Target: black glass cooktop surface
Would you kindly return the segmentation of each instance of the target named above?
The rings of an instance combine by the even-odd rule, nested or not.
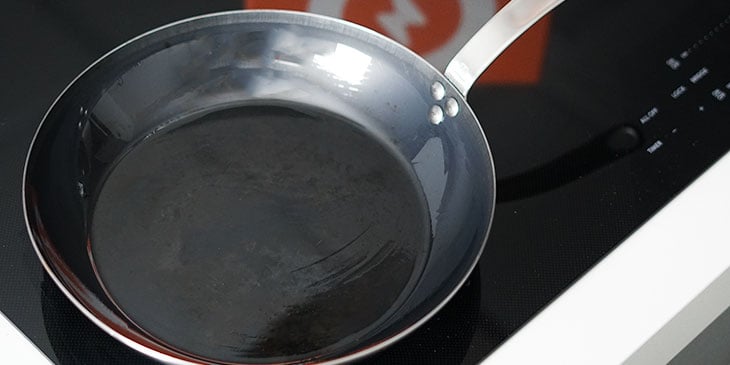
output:
[[[476,364],[654,214],[730,148],[730,2],[723,0],[684,1],[680,0],[567,0],[539,27],[543,30],[539,73],[526,81],[481,83],[468,95],[492,146],[497,174],[498,201],[490,239],[478,267],[450,303],[412,335],[362,363]],[[4,280],[0,295],[0,309],[53,361],[59,363],[154,363],[124,346],[97,328],[75,309],[44,273],[27,238],[20,200],[22,170],[25,154],[38,123],[58,93],[93,60],[134,35],[175,20],[199,14],[243,7],[241,1],[140,1],[118,2],[37,0],[4,2],[0,20],[0,163],[0,275]]]

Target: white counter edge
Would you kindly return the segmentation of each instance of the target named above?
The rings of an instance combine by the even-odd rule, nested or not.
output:
[[[52,364],[52,362],[1,312],[0,313],[0,351],[3,361],[9,361],[9,363],[36,365],[41,365]]]
[[[483,361],[482,365],[515,364],[666,364],[730,305],[730,153],[726,155],[593,268]]]

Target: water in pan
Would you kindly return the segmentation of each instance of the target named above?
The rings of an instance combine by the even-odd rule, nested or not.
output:
[[[424,265],[430,244],[430,228],[423,194],[408,165],[388,148],[353,123],[312,111],[304,112],[282,107],[248,107],[218,111],[146,139],[124,156],[109,175],[96,200],[92,223],[92,255],[101,281],[119,307],[141,328],[174,348],[206,358],[225,361],[289,361],[323,354],[334,349],[351,346],[389,317],[411,291]]]

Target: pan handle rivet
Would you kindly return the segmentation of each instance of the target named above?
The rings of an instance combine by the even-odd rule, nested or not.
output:
[[[444,115],[443,110],[440,106],[436,105],[433,105],[429,111],[428,116],[429,121],[433,124],[436,125],[440,124],[444,119]]]
[[[448,116],[453,117],[457,115],[459,111],[459,105],[456,99],[452,97],[451,97],[449,98],[448,98],[445,104],[445,111]]]
[[[434,99],[434,100],[438,101],[442,100],[445,95],[445,89],[442,83],[435,81],[431,86],[431,94]]]

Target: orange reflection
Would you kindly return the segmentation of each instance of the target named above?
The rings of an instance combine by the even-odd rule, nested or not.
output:
[[[249,0],[244,2],[245,8],[256,9],[281,9],[323,12],[360,24],[392,37],[428,59],[428,53],[437,52],[442,47],[453,41],[464,18],[465,5],[461,1],[389,0],[356,1],[352,0],[332,1],[298,0]],[[476,84],[533,84],[540,81],[550,27],[550,14],[542,19],[511,45],[478,80]],[[502,8],[509,0],[485,0],[484,8],[489,9],[489,1],[494,1],[495,8]],[[485,11],[485,19],[492,14]]]

